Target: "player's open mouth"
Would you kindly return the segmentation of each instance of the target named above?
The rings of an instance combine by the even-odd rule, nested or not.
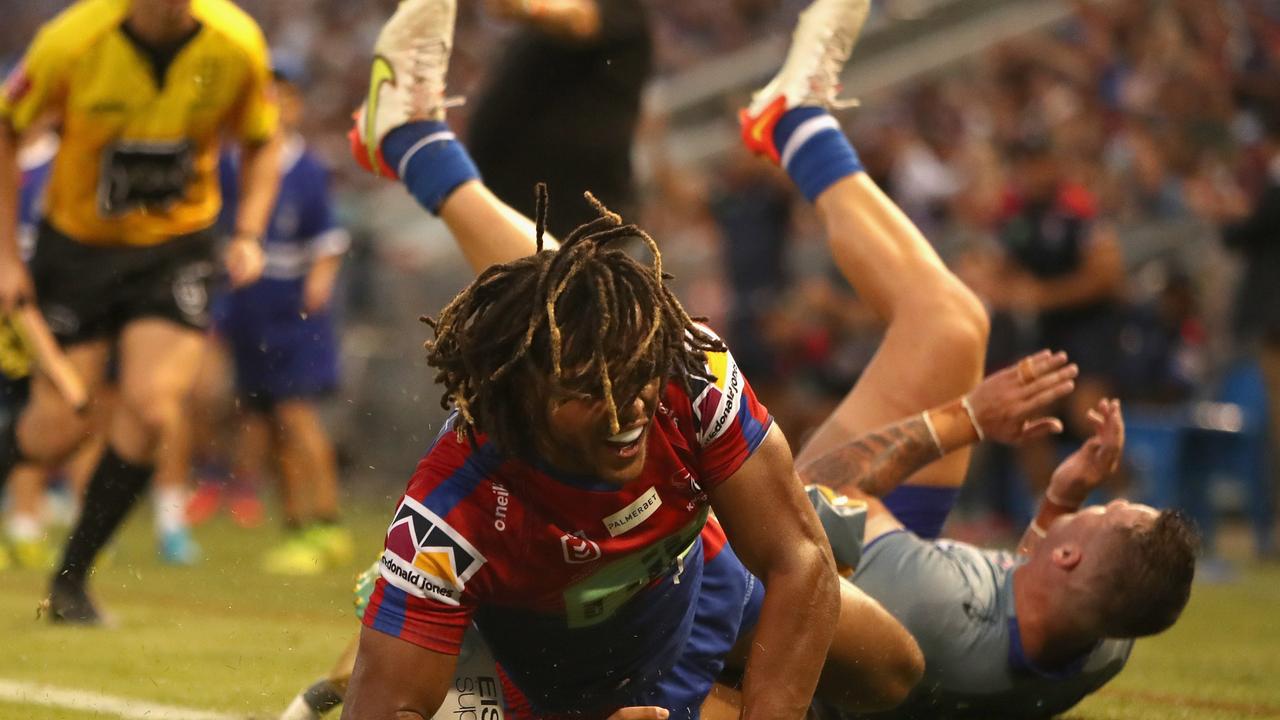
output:
[[[640,443],[648,424],[647,422],[610,436],[606,439],[605,443],[618,458],[627,458],[634,457],[640,449]]]

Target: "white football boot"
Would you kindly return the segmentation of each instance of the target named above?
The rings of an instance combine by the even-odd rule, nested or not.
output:
[[[773,141],[773,128],[786,111],[799,106],[815,106],[835,109],[855,106],[858,101],[836,99],[840,89],[840,77],[869,13],[870,0],[816,0],[799,15],[787,55],[780,69],[771,81],[753,95],[750,105],[739,114],[744,144],[752,152],[768,156],[776,163],[780,163],[780,154]]]
[[[388,166],[381,154],[381,142],[391,130],[412,121],[444,119],[446,108],[462,103],[461,99],[446,99],[445,84],[453,41],[456,15],[456,0],[402,0],[391,18],[384,24],[375,44],[367,98],[354,115],[355,124],[349,134],[353,153],[360,165],[370,172],[392,178],[398,178],[398,170]]]

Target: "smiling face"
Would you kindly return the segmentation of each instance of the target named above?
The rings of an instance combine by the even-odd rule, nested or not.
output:
[[[652,378],[636,393],[629,393],[632,399],[617,407],[618,433],[613,432],[608,405],[603,398],[596,395],[564,389],[553,390],[546,402],[546,424],[537,444],[545,458],[555,467],[572,472],[594,475],[606,483],[622,486],[636,479],[643,469],[647,455],[647,442],[658,405],[663,381],[659,378]]]

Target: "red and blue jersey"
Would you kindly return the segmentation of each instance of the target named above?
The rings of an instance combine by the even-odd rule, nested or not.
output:
[[[704,562],[724,545],[723,534],[708,524],[708,491],[729,479],[761,445],[772,422],[728,353],[707,353],[713,382],[694,380],[692,398],[674,381],[667,386],[647,437],[646,464],[637,480],[620,487],[539,464],[506,458],[481,434],[473,442],[455,437],[454,416],[418,466],[388,530],[379,579],[363,619],[370,627],[440,653],[458,654],[466,626],[473,620],[501,666],[538,714],[606,714],[673,667],[689,635]]]

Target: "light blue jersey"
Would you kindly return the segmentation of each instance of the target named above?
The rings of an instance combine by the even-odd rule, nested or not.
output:
[[[1133,645],[1133,640],[1106,640],[1069,667],[1051,671],[1036,667],[1024,654],[1019,634],[1013,595],[1014,574],[1020,559],[1008,552],[983,550],[965,543],[946,540],[924,540],[905,530],[885,534],[868,545],[852,581],[891,612],[917,640],[927,663],[923,679],[899,708],[875,718],[1047,718],[1065,711],[1112,679],[1124,667]]]

